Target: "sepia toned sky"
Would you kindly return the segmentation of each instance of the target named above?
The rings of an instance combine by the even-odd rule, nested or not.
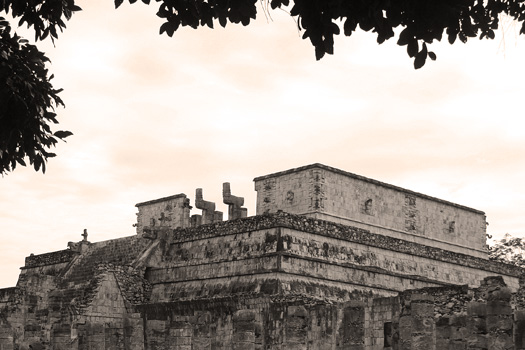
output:
[[[488,232],[497,237],[507,233],[522,237],[525,233],[525,127],[523,107],[525,72],[525,44],[511,23],[492,41],[473,40],[467,44],[438,43],[431,46],[439,58],[416,72],[404,49],[393,41],[377,46],[374,34],[362,33],[336,39],[335,54],[316,62],[313,47],[301,38],[295,21],[283,11],[272,11],[269,18],[259,9],[258,20],[247,27],[229,25],[227,29],[182,28],[171,37],[157,35],[162,21],[155,16],[155,5],[125,4],[116,11],[111,0],[79,1],[84,10],[74,16],[54,47],[49,41],[38,45],[51,58],[54,86],[65,88],[61,95],[67,108],[58,110],[60,124],[56,129],[70,130],[75,134],[57,147],[58,156],[48,162],[46,175],[21,167],[0,179],[0,288],[14,286],[25,256],[65,249],[68,241],[79,241],[85,227],[92,242],[135,234],[136,203],[180,193],[187,193],[193,205],[196,188],[203,187],[204,199],[216,202],[218,210],[228,213],[221,197],[222,182],[230,181],[233,195],[244,196],[249,215],[255,215],[255,193],[252,180],[257,176],[317,162],[485,211],[489,223]]]

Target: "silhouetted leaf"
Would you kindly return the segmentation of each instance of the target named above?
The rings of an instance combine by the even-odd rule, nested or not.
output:
[[[417,40],[413,39],[415,40],[410,40],[407,46],[407,52],[409,56],[409,57],[413,57],[417,54],[419,50],[419,46]]]
[[[323,49],[319,46],[317,46],[316,45],[315,50],[316,59],[319,60],[323,57],[325,53]]]
[[[159,34],[162,34],[168,30],[169,22],[166,22],[162,24],[159,30]]]
[[[40,168],[40,164],[41,166],[42,161],[40,157],[36,157],[34,160],[33,164],[35,171],[38,171]]]
[[[427,53],[422,51],[417,54],[416,55],[414,61],[414,68],[417,69],[421,68],[425,63],[427,55]]]
[[[408,28],[406,28],[400,33],[399,38],[397,44],[401,46],[406,45],[408,44],[413,37],[414,36],[411,36],[409,31]]]
[[[457,37],[457,29],[453,28],[448,28],[447,31],[448,36],[448,40],[450,44],[454,44],[455,41]]]
[[[56,131],[53,135],[57,137],[58,138],[63,139],[72,135],[73,135],[73,133],[69,131]]]
[[[359,24],[360,28],[365,31],[370,31],[374,26],[374,24],[371,19],[367,18],[364,18]]]
[[[222,27],[226,27],[227,21],[227,20],[226,16],[219,16],[219,22]]]

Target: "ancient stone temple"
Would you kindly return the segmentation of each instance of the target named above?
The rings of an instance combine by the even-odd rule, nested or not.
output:
[[[344,350],[415,349],[525,349],[525,306],[520,268],[488,260],[486,243],[486,219],[483,212],[319,164],[254,178],[257,197],[256,216],[248,216],[243,197],[233,195],[230,184],[223,183],[223,201],[228,207],[227,221],[214,203],[206,200],[202,189],[197,189],[194,206],[202,211],[202,215],[190,215],[191,202],[184,193],[137,204],[136,235],[102,242],[90,242],[86,231],[82,241],[68,243],[68,249],[27,257],[16,287],[0,290],[0,349],[145,349],[202,350],[309,349]]]

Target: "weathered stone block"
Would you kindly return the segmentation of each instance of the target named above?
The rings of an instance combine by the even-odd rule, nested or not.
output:
[[[233,341],[236,342],[249,342],[254,343],[255,341],[255,334],[252,332],[242,332],[234,331],[233,337]]]
[[[173,348],[176,350],[193,350],[192,345],[177,345]],[[155,350],[157,350],[156,348]]]
[[[488,315],[486,320],[487,328],[488,332],[501,332],[512,333],[513,325],[513,320],[511,315]]]
[[[469,333],[468,328],[465,326],[461,327],[455,326],[451,326],[450,328],[451,332],[450,337],[451,340],[464,340],[468,337]]]
[[[451,326],[460,327],[466,327],[467,325],[467,316],[465,315],[454,315],[449,318],[449,323]]]
[[[233,345],[233,350],[255,350],[255,344],[252,342],[234,342]]]
[[[525,348],[525,319],[522,318],[525,314],[525,313],[518,316],[520,319],[515,322],[514,333],[514,342],[517,350],[519,349],[520,350]]]
[[[413,335],[411,339],[412,349],[416,350],[429,350],[434,348],[434,344],[435,342],[434,338],[434,334],[430,333],[426,334],[419,334]]]
[[[472,334],[467,337],[466,341],[469,349],[487,349],[488,347],[488,341],[489,335],[487,334]]]
[[[487,319],[483,317],[472,317],[468,319],[468,325],[469,333],[476,334],[486,334],[487,332]]]
[[[464,340],[452,340],[448,345],[448,350],[466,350],[468,346],[467,342]]]
[[[514,345],[512,340],[512,336],[507,334],[496,334],[498,335],[493,335],[489,336],[488,341],[488,349],[491,350],[515,350]]]
[[[412,346],[411,339],[410,337],[406,338],[402,338],[399,342],[398,345],[398,349],[401,350],[412,350]]]
[[[239,332],[254,332],[255,330],[255,323],[252,321],[239,321],[234,323],[234,331]]]
[[[486,303],[478,302],[471,302],[467,303],[467,311],[468,315],[475,316],[485,316],[487,313],[487,307]]]
[[[433,314],[434,309],[434,305],[426,302],[412,302],[411,305],[411,312],[412,316],[423,316],[428,317],[428,316]]]
[[[436,338],[439,339],[446,339],[448,340],[451,336],[452,332],[451,331],[451,327],[447,325],[437,326],[436,327]]]
[[[511,315],[512,313],[512,308],[510,304],[508,303],[509,302],[496,300],[497,301],[491,301],[487,303],[487,315]]]
[[[435,326],[434,319],[429,317],[421,318],[412,317],[412,333],[430,333],[434,331]]]
[[[487,298],[488,301],[495,301],[497,300],[502,301],[506,301],[506,302],[510,301],[512,295],[512,291],[508,287],[502,286],[495,290],[489,291]]]
[[[410,316],[401,316],[399,322],[399,335],[401,339],[406,340],[410,339],[412,334],[412,317]]]

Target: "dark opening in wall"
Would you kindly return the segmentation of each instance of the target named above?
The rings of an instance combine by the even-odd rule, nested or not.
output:
[[[390,348],[392,345],[392,323],[390,322],[385,322],[384,325],[384,348]]]
[[[372,215],[372,208],[373,200],[371,199],[367,199],[364,204],[364,206],[363,210],[365,214]]]

